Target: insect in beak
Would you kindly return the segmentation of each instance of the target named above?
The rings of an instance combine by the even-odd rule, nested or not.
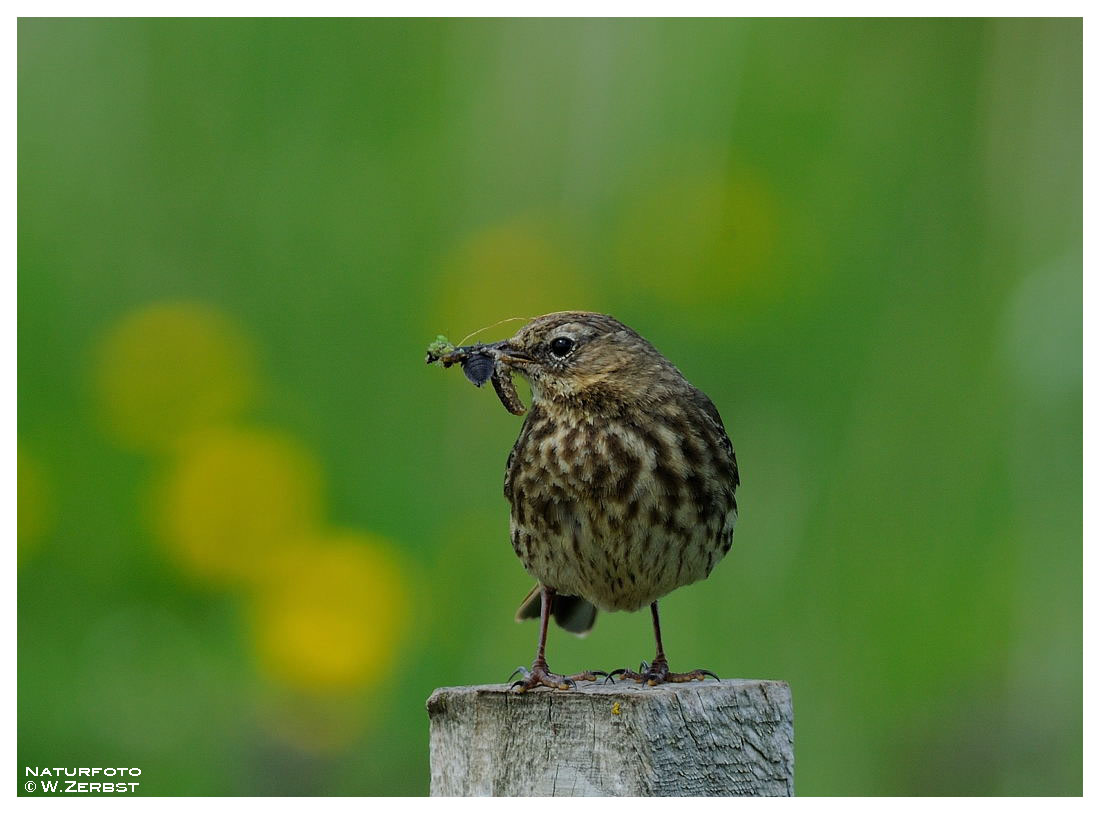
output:
[[[525,415],[526,408],[516,391],[509,367],[515,364],[523,364],[531,360],[525,354],[521,354],[508,345],[507,341],[488,344],[481,344],[451,348],[430,348],[426,360],[430,364],[439,362],[445,369],[455,364],[461,365],[464,374],[469,381],[479,388],[491,379],[495,391],[503,406],[514,415]]]

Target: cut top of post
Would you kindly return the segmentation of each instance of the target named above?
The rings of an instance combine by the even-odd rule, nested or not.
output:
[[[520,695],[503,685],[439,688],[428,699],[431,735],[431,792],[433,796],[704,796],[727,795],[786,796],[793,794],[793,710],[789,685],[783,681],[727,680],[646,686],[623,682],[612,684],[582,682],[575,690],[536,689]]]

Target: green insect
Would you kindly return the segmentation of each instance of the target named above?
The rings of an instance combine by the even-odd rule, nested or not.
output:
[[[441,357],[453,352],[456,346],[452,343],[443,335],[437,335],[436,339],[427,346],[427,363],[430,364],[441,361]]]

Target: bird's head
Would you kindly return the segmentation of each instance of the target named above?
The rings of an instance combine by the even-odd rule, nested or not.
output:
[[[548,314],[532,320],[509,339],[489,345],[506,370],[515,372],[530,381],[534,402],[627,402],[647,397],[655,387],[671,383],[680,374],[648,341],[613,317],[593,312],[566,311]]]

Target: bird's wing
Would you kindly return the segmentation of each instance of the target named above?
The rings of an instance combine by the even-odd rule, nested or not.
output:
[[[739,474],[735,451],[726,431],[720,415],[716,407],[707,395],[698,389],[694,389],[692,400],[700,411],[712,424],[721,445],[728,457],[728,463],[731,470],[731,483],[734,491],[740,484]]]

